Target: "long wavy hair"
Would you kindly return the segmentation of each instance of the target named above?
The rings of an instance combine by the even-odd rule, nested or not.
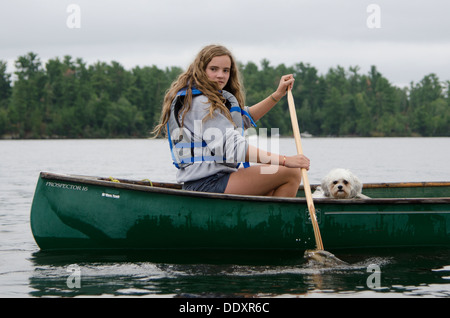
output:
[[[154,128],[153,132],[156,138],[164,130],[167,134],[166,125],[170,117],[171,105],[177,94],[181,89],[186,88],[186,96],[182,107],[180,111],[182,115],[181,125],[183,125],[185,115],[190,109],[192,102],[192,88],[194,87],[201,91],[208,99],[210,104],[209,113],[206,117],[212,118],[214,111],[219,110],[232,122],[231,114],[225,105],[225,99],[219,90],[217,83],[210,81],[206,74],[206,67],[214,57],[227,55],[231,61],[230,77],[224,89],[235,96],[241,108],[245,105],[244,91],[239,70],[236,62],[233,56],[229,50],[223,46],[219,45],[208,45],[200,51],[194,61],[184,73],[180,74],[178,78],[172,83],[165,96],[162,108],[159,124]]]

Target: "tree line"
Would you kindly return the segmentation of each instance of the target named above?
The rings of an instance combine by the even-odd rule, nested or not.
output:
[[[158,122],[164,94],[170,85],[183,70],[177,66],[161,69],[156,66],[135,67],[128,71],[118,62],[105,63],[100,61],[88,66],[82,59],[68,56],[48,60],[43,66],[37,54],[31,52],[16,59],[14,76],[8,73],[6,62],[0,60],[0,138],[89,138],[150,137],[152,129]],[[330,68],[326,74],[320,75],[317,69],[309,64],[299,63],[292,66],[279,65],[274,67],[265,59],[258,65],[253,62],[239,63],[246,92],[246,104],[251,105],[269,96],[276,88],[281,75],[290,73],[294,74],[296,80],[293,92],[301,131],[310,133],[315,136],[450,136],[450,81],[441,82],[435,74],[426,75],[419,83],[410,82],[409,87],[397,87],[391,83],[373,65],[367,74],[360,74],[357,66],[346,69],[340,66]],[[279,128],[280,135],[288,135],[292,133],[287,101],[284,99],[257,123],[260,128]]]

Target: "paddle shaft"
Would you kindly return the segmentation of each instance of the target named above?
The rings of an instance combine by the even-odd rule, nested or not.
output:
[[[316,248],[319,250],[324,250],[319,227],[316,216],[315,209],[308,177],[306,168],[301,168],[301,173],[304,186],[305,195],[307,202],[309,212],[311,221],[313,226],[314,234],[316,242]],[[300,132],[296,113],[294,101],[291,90],[289,88],[287,95],[290,114],[294,136],[298,154],[303,154]]]

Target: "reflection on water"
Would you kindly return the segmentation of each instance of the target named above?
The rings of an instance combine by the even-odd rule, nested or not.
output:
[[[450,296],[448,281],[450,267],[443,264],[448,264],[450,249],[427,249],[401,250],[397,249],[369,251],[340,251],[337,256],[350,264],[348,265],[329,268],[310,266],[301,255],[296,255],[291,252],[255,253],[215,252],[207,251],[187,252],[125,252],[112,254],[95,252],[87,253],[50,253],[40,252],[34,253],[31,260],[35,268],[29,283],[33,290],[30,294],[34,296],[101,296],[222,297],[323,297],[329,296],[344,297],[366,295],[373,297],[433,296],[442,297]],[[373,289],[369,288],[367,282],[371,272],[367,268],[374,263],[380,268],[380,287]],[[79,270],[80,288],[70,288],[68,282],[74,272],[69,270],[69,265],[76,265]]]

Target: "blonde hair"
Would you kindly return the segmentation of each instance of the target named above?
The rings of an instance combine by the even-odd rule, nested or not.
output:
[[[183,105],[180,111],[182,115],[181,126],[183,123],[185,114],[190,110],[192,99],[192,88],[194,87],[201,91],[208,99],[210,103],[209,113],[208,117],[212,118],[214,111],[219,110],[232,122],[231,114],[225,105],[225,99],[220,92],[216,83],[209,80],[206,74],[206,67],[214,57],[227,55],[231,61],[230,77],[224,89],[235,96],[241,108],[244,106],[245,101],[240,73],[236,62],[233,56],[229,50],[223,46],[219,45],[208,45],[200,51],[194,61],[184,73],[180,74],[178,78],[172,83],[165,96],[159,123],[153,130],[156,138],[164,130],[166,130],[166,125],[170,117],[171,105],[177,94],[183,88],[187,89]]]

